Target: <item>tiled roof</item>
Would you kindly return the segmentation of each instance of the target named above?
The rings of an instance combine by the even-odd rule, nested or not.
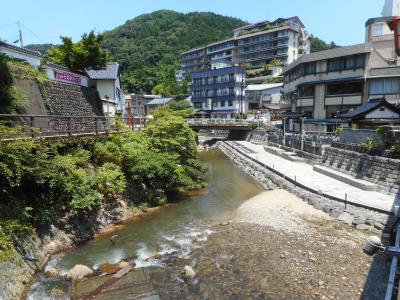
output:
[[[86,72],[91,79],[96,80],[115,80],[118,78],[119,70],[119,64],[115,62],[110,62],[112,63],[107,63],[106,68],[97,70],[93,69],[86,69]]]
[[[393,105],[389,103],[383,98],[380,98],[376,99],[372,99],[358,107],[343,114],[338,115],[340,118],[349,119],[356,119],[364,116],[368,113],[377,109],[382,106],[385,106],[396,112],[400,113],[400,109],[397,108]]]
[[[368,53],[372,52],[372,45],[369,43],[363,43],[365,44],[360,44],[349,46],[339,47],[323,51],[313,53],[304,55],[289,65],[284,68],[283,71],[285,73],[290,70],[303,63],[311,62],[341,57],[359,54]]]
[[[53,68],[67,71],[71,72],[67,67],[60,65],[52,63],[48,61],[46,61],[45,60],[44,65],[46,65]]]
[[[160,99],[156,99],[152,100],[145,105],[165,105],[172,101],[174,99],[172,98],[162,98]]]
[[[366,27],[375,22],[386,22],[394,18],[392,17],[381,17],[377,18],[371,18],[366,21],[365,27]]]
[[[0,47],[4,47],[9,49],[17,51],[34,56],[38,57],[42,57],[42,55],[40,52],[29,49],[24,47],[20,47],[13,45],[0,41]]]

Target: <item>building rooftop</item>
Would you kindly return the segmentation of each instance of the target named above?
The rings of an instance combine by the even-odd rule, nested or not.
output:
[[[296,19],[297,19],[302,26],[304,26],[299,17],[295,16],[294,17],[286,18],[279,18],[273,21],[265,20],[250,24],[234,29],[233,31],[236,31],[250,28],[257,27],[257,26],[270,24],[281,23],[289,20]]]
[[[86,71],[90,79],[97,80],[115,80],[118,78],[119,72],[119,64],[115,62],[109,62],[111,63],[107,63],[106,68],[97,70],[93,69],[86,69]]]
[[[381,107],[382,106],[384,106],[398,113],[400,113],[400,109],[397,108],[393,105],[389,103],[384,99],[386,98],[378,98],[376,99],[372,99],[358,107],[349,111],[339,115],[340,118],[349,119],[358,119],[363,117],[367,114]]]
[[[161,98],[159,99],[154,99],[147,103],[146,105],[165,105],[174,100],[173,98]]]
[[[13,45],[0,41],[0,47],[8,48],[9,49],[20,52],[26,54],[27,54],[38,57],[42,57],[42,55],[40,52],[23,47],[20,47]]]
[[[301,64],[311,62],[347,56],[372,52],[372,45],[369,43],[363,43],[365,44],[360,44],[349,46],[339,47],[323,51],[307,54],[302,56],[298,59],[283,69],[283,74]]]
[[[376,18],[371,18],[366,21],[365,26],[366,27],[367,27],[371,24],[377,22],[386,22],[394,18],[392,17],[380,17]]]
[[[270,84],[258,84],[248,85],[245,91],[258,91],[270,89],[279,87],[283,87],[284,84],[282,83],[274,83]]]

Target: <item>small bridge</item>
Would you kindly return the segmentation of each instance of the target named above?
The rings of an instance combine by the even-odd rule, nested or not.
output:
[[[251,129],[249,129],[249,125],[253,124],[254,122],[249,120],[241,119],[188,119],[187,121],[188,125],[194,129],[213,129],[211,128],[220,129],[226,129],[245,130],[247,131]]]

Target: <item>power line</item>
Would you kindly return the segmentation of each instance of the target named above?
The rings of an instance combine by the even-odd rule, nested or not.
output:
[[[43,43],[47,43],[45,41],[32,31],[24,24],[20,22],[19,22],[25,29],[40,41]]]
[[[16,22],[8,24],[0,25],[0,28],[7,27],[14,25],[15,25],[18,23]]]

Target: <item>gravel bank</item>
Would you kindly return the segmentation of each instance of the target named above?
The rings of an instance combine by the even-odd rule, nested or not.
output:
[[[237,221],[269,226],[277,230],[281,230],[289,232],[305,232],[303,231],[311,228],[304,220],[324,221],[333,220],[331,217],[321,211],[315,209],[304,202],[294,195],[284,190],[276,190],[264,192],[250,199],[240,206],[236,213],[235,220]]]

